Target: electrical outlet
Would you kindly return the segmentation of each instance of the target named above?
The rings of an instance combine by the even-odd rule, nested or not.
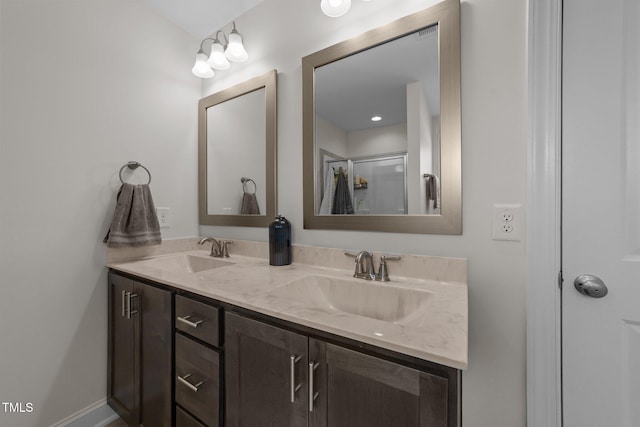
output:
[[[521,241],[523,237],[524,227],[524,217],[522,205],[518,204],[495,204],[493,207],[492,236],[493,240],[516,241]]]
[[[160,226],[160,228],[169,228],[170,226],[170,208],[166,207],[156,207],[156,212]]]

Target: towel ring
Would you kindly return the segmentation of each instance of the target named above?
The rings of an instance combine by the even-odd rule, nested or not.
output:
[[[121,182],[124,184],[125,182],[123,179],[122,174],[123,170],[127,167],[132,170],[134,170],[138,168],[138,167],[142,167],[147,173],[149,177],[147,184],[147,185],[150,184],[151,180],[151,175],[149,170],[144,166],[141,163],[133,161],[129,161],[129,162],[122,166],[119,172],[119,177]]]
[[[241,177],[241,182],[243,186],[243,191],[244,193],[248,193],[246,186],[247,182],[249,182],[253,183],[254,187],[254,189],[253,193],[256,193],[257,191],[257,186],[254,180],[250,178],[245,177]]]

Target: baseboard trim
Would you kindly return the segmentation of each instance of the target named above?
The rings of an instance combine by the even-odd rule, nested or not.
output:
[[[51,427],[102,427],[117,419],[118,415],[108,406],[106,398],[100,400],[73,414],[66,418],[50,426]]]

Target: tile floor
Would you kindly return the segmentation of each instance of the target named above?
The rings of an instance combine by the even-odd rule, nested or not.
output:
[[[105,427],[127,427],[127,426],[122,419],[118,418],[118,419],[106,425]]]

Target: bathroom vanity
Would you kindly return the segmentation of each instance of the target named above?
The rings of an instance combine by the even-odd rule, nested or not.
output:
[[[232,254],[232,258],[211,258],[206,250],[190,251],[109,264],[109,404],[130,425],[163,426],[404,426],[433,426],[452,427],[460,425],[461,370],[467,365],[467,310],[466,261],[459,259],[405,256],[401,267],[417,278],[400,276],[401,268],[393,268],[391,282],[383,283],[352,278],[353,259],[336,250],[317,248],[295,248],[299,260],[339,260],[337,269],[299,263],[284,267],[271,267],[265,258]]]

